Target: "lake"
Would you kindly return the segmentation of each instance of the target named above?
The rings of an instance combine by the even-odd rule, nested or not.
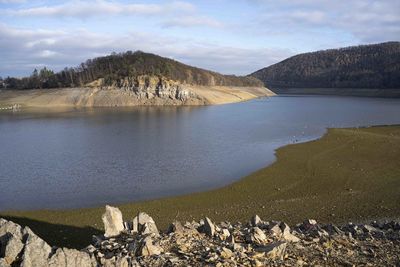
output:
[[[86,207],[127,202],[202,191],[220,187],[233,182],[248,174],[273,162],[275,149],[283,145],[315,139],[324,134],[327,127],[352,127],[376,125],[400,124],[400,99],[317,96],[280,96],[227,105],[194,107],[151,107],[82,109],[51,112],[36,110],[13,112],[0,112],[0,210]]]

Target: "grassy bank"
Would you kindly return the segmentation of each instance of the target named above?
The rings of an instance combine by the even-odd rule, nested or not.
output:
[[[400,126],[388,126],[357,129],[330,129],[324,137],[315,141],[283,147],[277,151],[277,161],[269,167],[262,169],[227,187],[207,192],[138,203],[119,205],[126,219],[132,218],[140,211],[145,211],[154,217],[160,228],[164,228],[174,219],[183,221],[201,218],[207,216],[216,221],[230,220],[235,221],[247,221],[253,214],[258,214],[265,219],[273,219],[296,223],[306,218],[314,218],[322,222],[334,222],[338,223],[351,220],[358,221],[379,218],[400,217]],[[91,235],[99,233],[102,229],[101,216],[105,207],[62,211],[39,211],[11,212],[0,214],[21,224],[29,226],[52,245],[83,247],[90,242]]]

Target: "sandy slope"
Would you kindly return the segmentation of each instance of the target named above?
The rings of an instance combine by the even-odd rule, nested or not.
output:
[[[26,90],[21,91],[9,90],[4,90],[0,91],[0,108],[18,104],[24,107],[81,107],[110,106],[160,105],[195,105],[222,104],[243,101],[263,96],[271,96],[275,93],[265,88],[246,87],[206,86],[185,86],[186,90],[191,91],[194,96],[182,101],[177,99],[156,97],[151,99],[139,99],[133,92],[116,89],[111,89],[103,90],[96,88],[80,88],[48,89]]]

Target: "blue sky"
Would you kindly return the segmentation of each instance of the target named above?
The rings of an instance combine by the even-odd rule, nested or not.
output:
[[[318,1],[306,0],[239,0],[171,1],[75,0],[71,1],[19,0],[0,0],[0,76],[20,76],[30,74],[34,68],[46,66],[57,71],[66,66],[75,66],[89,58],[129,50],[141,50],[172,58],[188,64],[228,74],[247,74],[298,53],[345,46],[400,40],[400,0],[383,0],[379,1],[365,0],[322,0]]]

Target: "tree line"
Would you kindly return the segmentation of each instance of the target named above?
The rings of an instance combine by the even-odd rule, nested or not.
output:
[[[298,55],[266,68],[260,70],[250,75],[262,80],[267,87],[276,88],[285,88],[292,87],[303,88],[307,87],[312,88],[400,88],[400,42],[389,42],[380,44],[359,46],[337,49],[333,49]]]

